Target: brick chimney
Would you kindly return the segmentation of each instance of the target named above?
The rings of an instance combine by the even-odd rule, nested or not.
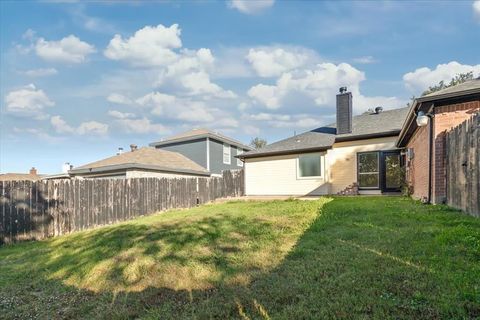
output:
[[[37,169],[34,167],[32,167],[29,172],[30,175],[37,175]]]
[[[340,93],[336,97],[336,122],[337,134],[344,134],[352,132],[352,96],[351,92],[347,92],[347,87],[342,87],[339,89]]]

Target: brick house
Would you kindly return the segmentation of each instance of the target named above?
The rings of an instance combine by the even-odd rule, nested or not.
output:
[[[478,78],[453,87],[447,88],[424,96],[415,100],[407,116],[397,141],[397,147],[406,149],[406,166],[407,182],[411,188],[413,197],[432,203],[444,203],[446,198],[446,163],[445,136],[448,131],[471,117],[480,110],[480,78]],[[423,116],[424,126],[418,126],[417,121],[418,115]]]

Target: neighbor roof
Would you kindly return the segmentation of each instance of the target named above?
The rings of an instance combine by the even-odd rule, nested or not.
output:
[[[407,144],[417,127],[415,119],[417,111],[422,111],[427,112],[433,103],[441,100],[454,99],[456,100],[466,98],[471,99],[471,96],[480,96],[480,78],[470,80],[458,85],[443,89],[423,96],[414,100],[406,118],[405,122],[399,135],[397,142],[397,147],[403,147]]]
[[[28,174],[22,173],[6,173],[4,174],[0,174],[0,181],[14,181],[25,180],[36,181],[41,179],[43,177],[39,175],[35,175],[27,173]]]
[[[240,147],[246,150],[253,150],[253,148],[244,144],[239,141],[226,136],[217,132],[204,128],[195,129],[174,135],[160,141],[151,143],[148,145],[153,146],[159,146],[166,145],[179,142],[183,142],[197,139],[206,138],[210,138],[218,140],[236,146]]]
[[[401,108],[399,109],[390,110],[377,113],[367,113],[352,117],[352,133],[336,135],[336,125],[335,123],[322,127],[270,144],[261,149],[248,152],[238,156],[241,158],[248,158],[272,155],[287,154],[310,151],[327,150],[336,142],[348,141],[371,138],[398,135],[409,108]]]
[[[95,173],[131,169],[141,169],[166,172],[181,173],[204,175],[209,175],[209,172],[204,168],[188,158],[179,153],[147,147],[144,147],[137,150],[127,152],[75,168],[69,171],[70,174]]]

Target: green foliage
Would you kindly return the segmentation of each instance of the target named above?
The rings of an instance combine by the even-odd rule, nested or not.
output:
[[[480,254],[480,220],[443,206],[428,206],[404,197],[325,197],[315,201],[242,201],[202,206],[194,209],[171,211],[120,224],[42,241],[0,247],[0,319],[230,319],[393,319],[474,319],[480,317]]]
[[[266,146],[267,145],[267,141],[264,139],[257,137],[256,137],[252,139],[249,145],[253,148],[256,149],[260,149]]]

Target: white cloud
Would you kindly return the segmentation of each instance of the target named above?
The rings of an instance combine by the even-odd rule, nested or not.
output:
[[[126,61],[133,65],[140,66],[167,66],[177,60],[177,54],[171,49],[180,48],[182,44],[180,37],[181,31],[177,23],[167,27],[160,24],[157,27],[147,26],[135,32],[133,36],[127,39],[123,39],[121,35],[117,34],[111,40],[104,53],[107,58],[114,60],[121,60]]]
[[[248,95],[252,98],[254,103],[265,107],[268,109],[275,110],[286,106],[293,107],[289,109],[298,112],[301,107],[303,111],[310,106],[330,107],[335,106],[335,98],[339,87],[347,86],[354,96],[354,112],[359,113],[371,107],[380,105],[386,108],[398,107],[403,105],[405,102],[394,97],[385,97],[381,96],[371,97],[366,97],[362,95],[359,88],[362,81],[365,80],[365,74],[361,71],[346,63],[341,63],[337,65],[330,63],[322,63],[317,65],[312,69],[295,70],[291,72],[284,73],[279,77],[274,85],[259,84],[252,87],[248,90]],[[303,121],[302,126],[307,122]]]
[[[50,121],[54,130],[58,133],[63,134],[67,133],[71,134],[88,135],[86,134],[97,135],[101,135],[99,136],[105,135],[108,131],[109,125],[95,121],[90,121],[81,123],[77,128],[70,125],[60,116],[56,115],[51,117]]]
[[[112,93],[107,97],[107,101],[112,103],[119,104],[129,105],[133,103],[133,101],[129,98],[121,94],[117,93]]]
[[[95,121],[87,121],[89,122],[84,122],[80,124],[76,131],[78,134],[83,135],[89,134],[98,135],[105,135],[108,131],[109,126],[106,124]]]
[[[77,37],[73,35],[70,35],[58,41],[47,41],[43,38],[38,39],[35,45],[35,50],[37,55],[45,60],[54,62],[77,63],[83,63],[88,55],[93,53],[96,51],[94,46],[82,41]]]
[[[427,67],[419,68],[412,72],[407,73],[402,77],[407,88],[415,94],[419,94],[430,87],[437,84],[442,80],[446,82],[450,81],[454,77],[459,74],[473,71],[475,76],[480,75],[480,64],[476,65],[467,65],[461,64],[455,61],[448,62],[450,63],[436,65],[438,66],[433,70]]]
[[[250,88],[247,94],[258,103],[265,105],[268,109],[279,109],[287,97],[293,95],[302,95],[314,100],[315,104],[320,106],[330,104],[335,98],[334,92],[341,86],[347,86],[353,89],[358,88],[358,84],[365,79],[365,74],[348,64],[342,63],[337,65],[330,63],[323,63],[318,65],[313,69],[307,69],[295,72],[285,73],[277,80],[275,85],[269,85],[259,84]]]
[[[161,124],[152,123],[150,119],[145,117],[140,119],[125,119],[127,118],[117,120],[116,123],[119,124],[122,129],[129,133],[135,133],[142,134],[151,133],[162,134],[169,133],[170,129],[166,127]]]
[[[247,134],[253,136],[255,136],[259,134],[260,132],[260,128],[258,126],[246,125],[242,125],[243,131]]]
[[[310,116],[302,116],[290,121],[273,121],[271,122],[271,126],[278,128],[284,128],[305,129],[309,129],[318,127],[321,123],[320,119],[316,119]]]
[[[22,35],[22,39],[28,40],[32,40],[31,41],[35,39],[36,35],[36,31],[33,30],[29,28],[29,29],[26,30]]]
[[[473,2],[472,6],[474,14],[474,15],[480,23],[480,0],[477,0]]]
[[[229,90],[225,90],[216,84],[212,83],[209,76],[206,72],[201,71],[199,72],[195,72],[184,75],[179,80],[183,87],[188,90],[188,95],[210,95],[219,98],[235,98],[236,94]]]
[[[207,98],[232,98],[236,97],[235,93],[224,89],[210,80],[210,73],[214,68],[215,59],[210,49],[204,48],[193,50],[182,48],[182,43],[180,37],[181,31],[177,23],[167,27],[160,25],[155,27],[147,26],[139,30],[130,38],[124,39],[118,34],[113,38],[104,53],[107,58],[124,61],[134,66],[150,67],[158,74],[153,86],[181,95],[193,96],[198,95]]]
[[[152,115],[159,116],[165,118],[191,122],[211,122],[217,119],[224,118],[225,113],[215,108],[208,106],[204,101],[194,100],[188,97],[178,97],[171,95],[158,92],[152,92],[135,100],[138,105],[145,108],[149,108]]]
[[[360,64],[370,64],[375,63],[378,61],[372,56],[361,56],[363,57],[358,57],[353,59],[353,62]]]
[[[164,110],[165,109],[173,106],[176,100],[176,96],[165,94],[158,92],[151,92],[135,100],[138,105],[143,106],[150,107],[153,114],[162,115]]]
[[[37,69],[34,69],[21,72],[27,76],[32,77],[42,77],[54,75],[58,73],[58,71],[54,68],[41,68]]]
[[[279,121],[288,121],[292,118],[291,117],[290,115],[279,114],[267,113],[260,113],[256,114],[253,114],[248,116],[249,119],[259,121],[270,121],[274,120]]]
[[[58,116],[52,116],[50,120],[51,123],[53,127],[57,133],[74,133],[75,131],[76,130],[65,122],[61,117],[61,116],[56,115]]]
[[[248,95],[252,98],[257,102],[264,105],[270,109],[276,109],[280,107],[280,101],[281,97],[280,90],[277,86],[273,85],[258,84],[252,87],[248,90]]]
[[[293,48],[270,47],[262,47],[258,48],[254,48],[250,49],[246,57],[258,75],[262,77],[269,77],[278,76],[283,73],[300,67],[304,65],[308,62],[317,59],[316,54],[311,50],[300,48],[291,47]]]
[[[232,0],[228,2],[229,7],[230,7],[239,11],[246,14],[257,14],[270,7],[272,7],[275,1],[273,0]]]
[[[45,116],[44,111],[45,107],[51,107],[55,105],[55,102],[51,100],[43,90],[36,88],[34,84],[30,84],[26,86],[17,90],[12,91],[7,94],[5,98],[6,108],[7,111],[18,115],[28,116],[32,116],[37,118],[41,118]]]
[[[135,114],[131,113],[126,113],[115,110],[109,110],[108,113],[111,116],[118,119],[126,119],[135,118]]]
[[[33,128],[24,128],[14,127],[13,130],[16,133],[25,133],[33,136],[36,138],[40,138],[40,139],[50,143],[57,143],[65,139],[62,137],[55,136],[51,135],[44,130],[43,129]]]
[[[210,50],[205,48],[202,48],[196,51],[185,49],[178,56],[176,62],[170,65],[160,72],[157,80],[154,86],[161,87],[167,87],[181,95],[195,96],[195,95],[220,98],[235,98],[236,94],[230,90],[226,90],[211,81],[209,73],[213,68],[215,60]]]
[[[210,109],[202,102],[191,102],[182,106],[178,113],[177,118],[181,120],[192,122],[210,122],[216,119],[215,118]]]
[[[108,21],[97,17],[90,16],[86,13],[85,6],[71,6],[69,11],[72,17],[74,22],[78,24],[87,30],[91,31],[110,35],[116,32],[115,26]]]

